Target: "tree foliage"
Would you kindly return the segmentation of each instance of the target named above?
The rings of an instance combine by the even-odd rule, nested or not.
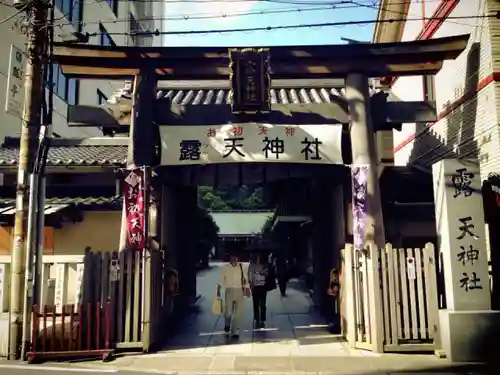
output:
[[[222,186],[214,188],[209,186],[200,186],[198,189],[198,201],[200,206],[208,210],[218,211],[225,210],[254,210],[271,209],[270,203],[266,202],[264,189],[260,186],[256,185],[244,185],[240,186]]]
[[[212,217],[209,213],[208,210],[202,207],[198,207],[197,214],[197,221],[199,240],[201,243],[206,244],[212,246],[216,243],[218,236],[219,228]]]

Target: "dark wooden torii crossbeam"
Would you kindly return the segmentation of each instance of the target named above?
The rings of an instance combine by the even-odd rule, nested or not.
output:
[[[443,60],[454,59],[466,48],[469,35],[461,35],[450,37],[419,41],[391,43],[285,47],[270,47],[271,61],[270,74],[273,79],[285,78],[343,78],[349,73],[358,72],[370,77],[427,75],[435,74],[441,69]],[[155,71],[159,79],[229,79],[229,56],[227,47],[114,47],[79,45],[64,43],[55,43],[53,59],[60,64],[63,73],[69,77],[99,79],[112,79],[127,78],[137,75],[146,67]]]

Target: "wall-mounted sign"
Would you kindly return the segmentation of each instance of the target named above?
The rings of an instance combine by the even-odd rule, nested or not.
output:
[[[24,85],[25,55],[23,51],[14,45],[11,45],[8,77],[5,108],[6,112],[14,116],[21,118],[23,109],[24,97],[24,93],[23,89]]]
[[[255,49],[250,48],[246,49],[229,49],[232,95],[232,111],[238,113],[249,113],[266,112],[270,111],[270,77],[269,73],[270,59],[270,54],[269,49]]]
[[[256,123],[249,124],[206,126],[161,126],[160,130],[162,143],[161,158],[161,165],[183,165],[248,162],[305,163],[316,164],[343,164],[341,152],[341,143],[342,127],[335,125],[275,125]]]

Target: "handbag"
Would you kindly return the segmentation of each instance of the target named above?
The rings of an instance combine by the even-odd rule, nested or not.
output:
[[[245,297],[250,298],[252,294],[251,291],[251,289],[245,284],[247,284],[246,280],[244,276],[243,268],[241,263],[239,263],[240,268],[241,272],[241,282],[242,286],[243,294]]]
[[[222,307],[223,302],[221,298],[215,298],[212,305],[212,313],[215,315],[222,315],[223,311],[223,305]]]

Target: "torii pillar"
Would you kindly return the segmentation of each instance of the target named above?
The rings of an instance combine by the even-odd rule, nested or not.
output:
[[[346,76],[345,87],[346,91],[345,95],[347,99],[350,117],[350,131],[352,154],[352,165],[368,165],[366,205],[365,237],[367,241],[373,242],[380,247],[385,245],[385,234],[380,193],[378,173],[379,168],[375,138],[371,114],[368,76],[361,73],[351,73]]]

